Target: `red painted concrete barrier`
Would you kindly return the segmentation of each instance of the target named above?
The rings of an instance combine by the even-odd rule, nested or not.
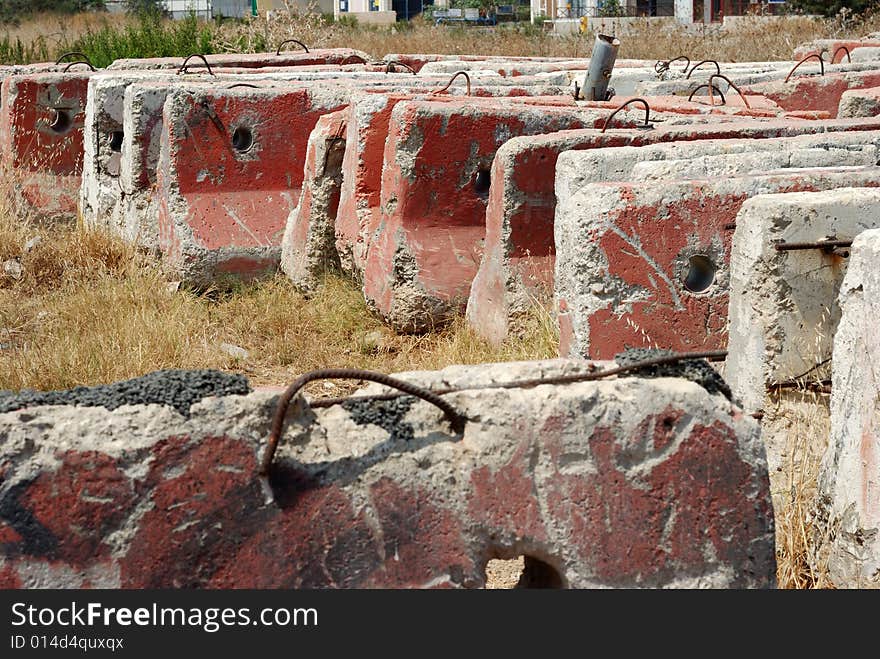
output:
[[[532,389],[465,391],[446,398],[471,420],[458,436],[433,406],[403,398],[389,403],[354,403],[305,414],[286,434],[269,482],[275,500],[267,503],[258,476],[258,461],[276,395],[259,392],[250,395],[207,398],[191,406],[189,419],[162,405],[130,405],[111,412],[99,407],[36,407],[0,415],[0,437],[11,433],[17,441],[0,444],[3,485],[0,495],[0,588],[476,588],[486,584],[485,566],[490,558],[526,555],[526,578],[533,567],[543,567],[544,586],[590,587],[766,588],[775,585],[774,531],[766,459],[757,424],[728,401],[685,379],[628,379]],[[584,371],[588,364],[533,362],[440,371],[446,380],[503,381],[509,376]]]
[[[288,216],[300,194],[308,139],[320,116],[346,106],[348,93],[343,87],[313,87],[265,89],[241,88],[207,91],[172,90],[164,106],[161,152],[157,175],[159,246],[184,281],[197,286],[216,284],[227,277],[247,279],[274,270],[279,262],[281,238]]]
[[[431,101],[400,102],[390,113],[388,137],[384,149],[379,210],[368,208],[367,222],[360,221],[357,232],[366,248],[363,279],[365,299],[397,330],[417,332],[446,321],[452,311],[463,309],[480,260],[485,229],[485,211],[491,183],[490,166],[498,148],[511,137],[594,125],[601,114],[591,110],[488,104],[461,104]]]
[[[868,47],[876,48],[880,46],[880,41],[867,39],[863,40],[843,39],[820,39],[808,44],[803,45],[795,49],[793,55],[793,59],[797,61],[809,55],[818,54],[823,54],[823,58],[829,62],[836,63],[840,63],[846,60],[846,53],[840,48],[845,48],[852,52],[859,48]]]
[[[803,75],[805,64],[793,74],[789,82],[775,81],[752,85],[742,90],[747,93],[757,93],[769,98],[786,111],[819,111],[828,112],[830,117],[836,117],[842,94],[848,90],[876,87],[880,86],[880,71],[863,71],[843,73],[828,73],[824,76],[816,75]]]
[[[560,354],[604,358],[630,347],[656,346],[679,351],[725,348],[727,342],[730,242],[740,207],[747,198],[764,193],[826,190],[843,187],[880,186],[880,168],[865,167],[848,169],[812,169],[738,178],[642,183],[599,183],[587,185],[559,209],[556,231],[557,262],[555,283],[560,333]],[[571,152],[560,159],[578,156]]]
[[[382,180],[386,140],[389,134],[391,113],[399,102],[417,99],[432,100],[438,103],[462,103],[485,105],[497,107],[501,100],[463,100],[459,97],[406,94],[383,94],[363,92],[353,93],[347,121],[346,149],[343,167],[345,175],[342,185],[340,205],[336,221],[336,247],[343,270],[357,278],[363,277],[369,233],[375,230],[379,223]],[[574,99],[570,97],[519,96],[517,86],[482,87],[500,95],[513,93],[514,97],[505,100],[504,104],[537,105],[575,106]],[[464,89],[452,86],[451,91]]]
[[[10,76],[4,79],[0,88],[0,162],[5,170],[5,177],[12,181],[19,213],[30,218],[47,221],[58,220],[72,221],[76,217],[83,158],[83,130],[86,94],[89,72],[45,73]]]
[[[468,322],[481,335],[493,342],[500,343],[535,299],[544,300],[553,292],[555,260],[554,228],[557,200],[555,187],[557,158],[563,151],[625,146],[639,146],[677,141],[780,138],[829,132],[862,132],[880,129],[880,122],[872,119],[857,122],[839,121],[818,123],[781,121],[659,127],[650,131],[610,131],[604,134],[594,130],[580,130],[513,138],[500,148],[492,164],[491,181],[486,216],[485,246],[479,269],[473,281],[467,311]],[[599,173],[585,172],[584,177],[594,181]],[[616,172],[608,171],[606,180],[615,180]]]

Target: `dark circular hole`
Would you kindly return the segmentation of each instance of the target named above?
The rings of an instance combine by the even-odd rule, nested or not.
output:
[[[71,114],[68,110],[64,109],[53,108],[51,111],[52,113],[49,124],[50,129],[54,132],[59,134],[66,133],[72,127],[72,118]]]
[[[475,175],[473,184],[475,193],[483,198],[488,196],[491,183],[491,177],[490,170],[486,169],[479,169]]]
[[[716,271],[716,267],[709,257],[702,255],[694,255],[689,260],[689,268],[685,280],[684,285],[687,290],[693,293],[702,293],[709,289],[714,282]]]
[[[109,135],[108,142],[109,140],[109,147],[112,152],[117,153],[121,152],[123,143],[124,135],[123,131],[112,131]]]
[[[235,150],[239,152],[247,152],[253,145],[254,141],[252,131],[246,127],[240,126],[233,131],[232,138],[232,145]]]

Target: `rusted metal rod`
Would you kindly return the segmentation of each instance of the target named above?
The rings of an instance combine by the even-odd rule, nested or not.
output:
[[[95,70],[89,58],[85,53],[77,51],[70,51],[72,52],[67,52],[58,57],[56,61],[55,60],[55,65],[59,65],[63,60],[69,57],[75,56],[79,58],[77,61],[83,61],[89,64],[92,68],[92,70]]]
[[[215,75],[210,66],[205,56],[201,54],[191,54],[186,58],[181,66],[177,72],[179,74],[188,73],[188,64],[191,59],[196,58],[201,59],[205,66],[209,74],[213,76]]]
[[[461,70],[454,73],[447,84],[443,88],[430,92],[431,95],[436,95],[445,92],[450,87],[452,83],[458,76],[462,76],[465,78],[467,87],[466,90],[466,95],[469,96],[471,95],[471,83],[469,75],[465,71]]]
[[[321,369],[306,373],[295,380],[283,393],[279,399],[267,444],[260,466],[260,476],[267,476],[276,450],[283,431],[285,417],[290,403],[303,387],[312,381],[324,379],[353,379],[370,381],[394,388],[427,401],[443,411],[450,423],[454,432],[459,433],[463,432],[466,419],[436,393],[424,388],[384,374],[357,369]]]
[[[799,61],[791,70],[786,77],[784,81],[786,84],[789,80],[794,72],[804,63],[814,58],[818,60],[820,64],[820,74],[824,76],[825,71],[824,66],[824,61],[820,54],[813,53],[806,56]]]
[[[689,58],[685,55],[681,55],[667,61],[658,61],[655,65],[655,71],[659,74],[669,70],[672,64],[677,61],[683,60],[686,62],[684,69],[686,72],[689,67],[691,62]]]
[[[698,68],[705,64],[710,63],[716,65],[716,74],[721,74],[720,66],[718,62],[714,60],[703,60],[693,66],[687,74],[685,79],[690,79],[693,72]]]
[[[340,63],[340,66],[345,65],[351,63],[368,64],[367,60],[361,56],[356,54],[352,54],[343,59]],[[357,61],[351,61],[349,60],[359,60]]]
[[[805,382],[789,381],[777,383],[770,383],[766,386],[768,390],[801,390],[827,394],[832,394],[832,386],[830,381],[826,380],[819,382]]]
[[[634,98],[627,101],[613,111],[611,115],[607,118],[602,127],[601,132],[604,133],[615,115],[629,105],[635,103],[640,103],[644,105],[645,109],[645,124],[640,128],[652,128],[649,123],[650,119],[650,107],[647,101],[642,98]]]
[[[713,89],[717,92],[721,98],[721,105],[726,105],[726,100],[723,94],[719,88],[714,85],[708,84],[701,84],[693,89],[691,93],[688,98],[688,102],[693,102],[693,98],[696,92],[703,88],[709,88],[709,92],[710,100],[711,104],[714,105],[714,98],[711,93]]]
[[[385,69],[385,73],[391,73],[395,72],[395,67],[398,66],[402,67],[406,69],[414,75],[416,75],[416,71],[410,66],[402,62],[394,60],[391,60],[387,62]]]
[[[734,89],[741,97],[746,108],[751,109],[749,105],[748,101],[746,97],[738,86],[731,81],[728,77],[722,74],[713,74],[709,79],[709,84],[713,87],[712,83],[714,79],[719,78],[727,82],[730,88]],[[711,93],[711,86],[710,91]]]
[[[276,52],[276,56],[280,56],[282,47],[290,43],[295,43],[302,47],[306,53],[310,52],[307,46],[302,42],[296,39],[288,39],[279,44]]]
[[[844,51],[848,59],[848,63],[852,63],[850,51],[844,44],[836,48],[831,58],[831,63],[834,64],[837,56],[840,51]]]
[[[829,240],[801,242],[786,242],[780,241],[774,243],[774,248],[778,251],[794,251],[820,249],[830,251],[836,248],[852,247],[853,240],[845,240],[829,239]]]
[[[95,67],[87,60],[76,60],[78,61],[71,62],[66,65],[62,72],[67,73],[74,66],[80,64],[84,64],[88,66],[91,71],[96,71]]]

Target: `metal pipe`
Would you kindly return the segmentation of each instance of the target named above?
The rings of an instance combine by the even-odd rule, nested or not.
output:
[[[774,248],[778,251],[795,251],[821,249],[829,251],[838,248],[843,248],[852,247],[853,240],[842,240],[830,239],[828,240],[805,242],[778,242],[774,243]]]
[[[580,98],[584,100],[597,101],[608,101],[608,87],[620,45],[620,41],[616,37],[601,34],[597,34],[590,60],[590,64],[580,89]]]

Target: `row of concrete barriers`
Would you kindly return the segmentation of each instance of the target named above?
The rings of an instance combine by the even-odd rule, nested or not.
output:
[[[505,340],[536,299],[555,304],[562,356],[613,359],[630,346],[652,346],[685,351],[730,347],[726,374],[745,412],[759,414],[773,390],[830,358],[836,332],[848,355],[832,361],[832,440],[822,477],[827,526],[835,526],[833,572],[838,585],[863,585],[876,579],[880,550],[870,531],[880,525],[878,482],[877,380],[868,366],[880,343],[866,328],[875,238],[870,231],[843,254],[832,245],[795,251],[777,249],[779,242],[849,240],[880,223],[877,212],[880,64],[854,55],[874,42],[847,42],[853,62],[833,64],[825,74],[789,76],[794,62],[729,64],[680,70],[639,61],[619,61],[613,79],[618,95],[603,102],[576,102],[568,91],[589,62],[541,59],[389,55],[379,63],[348,49],[292,54],[211,56],[184,69],[180,60],[123,61],[97,73],[48,65],[3,71],[0,152],[19,197],[21,212],[49,221],[81,217],[161,254],[174,276],[194,286],[219,285],[227,278],[250,279],[282,268],[298,287],[312,292],[326,269],[340,268],[361,282],[366,301],[398,331],[422,331],[465,309],[473,328],[494,342]],[[566,585],[769,585],[772,581],[772,509],[754,424],[733,405],[691,390],[686,405],[670,384],[649,393],[673,420],[654,415],[624,430],[601,421],[622,411],[604,412],[582,430],[589,450],[579,459],[545,437],[567,437],[553,391],[542,432],[517,444],[504,478],[539,478],[536,465],[522,456],[551,451],[543,493],[567,473],[574,479],[563,500],[587,487],[604,450],[628,477],[605,494],[622,506],[616,541],[631,541],[656,522],[643,562],[625,563],[612,547],[587,551],[608,520],[559,521],[543,501],[522,501],[505,521],[485,522],[511,494],[509,482],[482,483],[482,464],[430,528],[456,528],[453,571],[447,554],[402,576],[391,570],[383,549],[368,552],[373,572],[341,566],[337,585],[477,585],[487,556],[523,552],[552,566]],[[734,533],[717,519],[735,509],[734,525],[751,529],[733,548],[717,541],[698,558],[669,547],[669,520],[641,502],[626,516],[644,472],[658,474],[653,458],[692,460],[690,442],[715,447],[716,431],[733,438],[737,450],[699,468],[743,475],[737,486],[721,478],[707,500],[728,502],[716,509],[681,513],[697,526],[673,530],[690,538],[704,522],[725,538]],[[127,565],[120,549],[112,560],[116,585],[174,584],[191,566],[159,560]],[[381,480],[384,496],[411,482],[412,474],[367,462],[361,468],[376,472],[367,491],[344,490],[355,501],[371,500]],[[15,462],[22,493],[35,486],[34,473],[69,468],[74,483],[83,457],[60,457],[47,463]],[[234,561],[196,584],[266,585],[233,571]],[[224,437],[253,443],[261,426],[265,398],[257,398],[250,425]],[[444,473],[457,458],[425,442],[414,450]],[[83,575],[111,558],[97,551],[65,559]],[[31,584],[37,563],[6,563],[11,583]],[[398,502],[404,509],[443,495],[421,485]],[[609,119],[614,109],[643,96],[651,108]],[[266,573],[266,579],[310,586],[300,566],[288,576]],[[229,446],[242,473],[254,472],[247,448]],[[326,471],[319,458],[296,454],[311,478]],[[797,342],[815,332],[823,338],[817,354],[806,355]],[[704,430],[717,415],[733,415],[734,430]],[[675,477],[668,474],[647,491],[673,496]],[[256,553],[270,551],[272,539],[249,529]],[[634,462],[631,445],[650,437],[651,450]],[[22,438],[38,431],[13,411],[5,422],[24,425]],[[142,540],[158,551],[160,534],[144,528]],[[105,527],[108,538],[121,532],[123,515]],[[676,420],[692,414],[700,407],[700,428]],[[643,384],[620,383],[624,402]],[[522,431],[518,408],[509,420],[513,435]],[[739,486],[750,492],[742,500],[723,499]],[[160,433],[144,437],[144,448],[168,439]],[[837,302],[849,258],[854,267]],[[215,511],[192,513],[208,524]],[[689,96],[702,85],[712,96]],[[113,426],[112,414],[95,423]]]

